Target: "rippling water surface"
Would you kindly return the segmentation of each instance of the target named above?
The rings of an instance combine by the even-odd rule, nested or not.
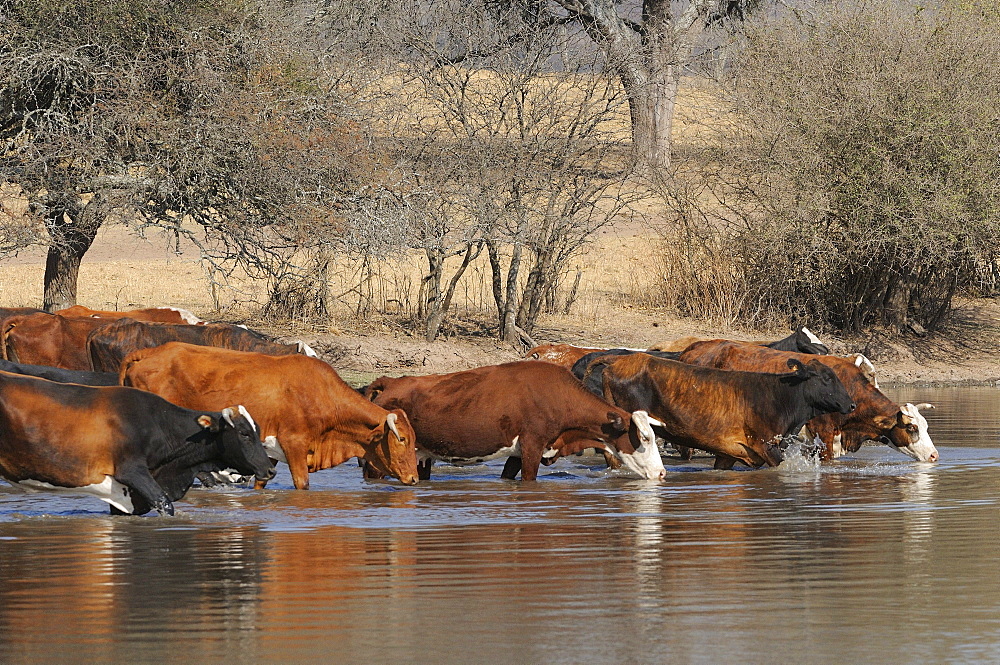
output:
[[[927,416],[942,462],[921,464],[879,445],[819,468],[802,459],[773,470],[712,472],[709,458],[667,459],[667,481],[655,484],[604,471],[597,457],[560,460],[531,485],[499,480],[502,461],[469,468],[435,467],[434,479],[413,488],[364,481],[353,464],[311,475],[312,491],[294,491],[285,466],[267,490],[193,489],[171,517],[110,517],[97,499],[23,493],[0,483],[0,662],[214,662],[629,663],[670,662],[901,663],[1000,662],[1000,587],[998,521],[1000,479],[1000,390],[995,388],[887,389],[895,400],[937,404]]]

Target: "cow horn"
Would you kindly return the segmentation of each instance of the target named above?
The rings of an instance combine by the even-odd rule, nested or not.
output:
[[[921,404],[916,404],[915,407],[918,411],[924,409],[933,409],[936,407],[932,404],[928,403],[919,403]]]
[[[228,408],[223,409],[221,413],[223,418],[230,426],[236,428],[232,418],[233,414],[232,408]]]
[[[396,426],[397,415],[394,413],[389,413],[386,418],[386,423],[388,427],[397,438],[401,438],[400,434]]]

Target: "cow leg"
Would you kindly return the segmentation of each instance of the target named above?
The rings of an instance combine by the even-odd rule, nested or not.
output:
[[[719,470],[727,470],[732,469],[738,460],[731,456],[719,453],[720,454],[716,454],[714,465],[714,469]]]
[[[617,456],[610,452],[606,450],[601,450],[602,454],[605,460],[606,464],[608,468],[614,470],[620,468],[622,464],[621,460]]]
[[[133,499],[134,514],[139,515],[143,514],[152,508],[156,510],[161,517],[165,514],[174,515],[174,509],[172,503],[160,485],[154,480],[147,467],[140,465],[131,465],[117,472],[114,477],[117,481],[127,486],[137,495]]]
[[[285,456],[289,458],[288,461],[289,468],[292,478],[294,487],[298,489],[309,490],[309,474],[307,465],[304,459],[294,459],[290,456]]]
[[[693,455],[693,449],[685,446],[673,445],[679,456],[683,460],[691,460]]]
[[[538,439],[530,437],[520,436],[521,450],[521,481],[535,481],[541,462],[543,445]]]
[[[366,460],[359,458],[363,472],[363,477],[366,479],[381,480],[385,478],[385,474],[378,471]]]
[[[433,464],[433,459],[428,458],[423,460],[418,460],[418,480],[429,480],[431,475],[431,471]]]
[[[501,478],[513,480],[516,479],[517,475],[522,469],[522,461],[521,457],[516,457],[512,456],[507,458],[504,468],[501,474]]]

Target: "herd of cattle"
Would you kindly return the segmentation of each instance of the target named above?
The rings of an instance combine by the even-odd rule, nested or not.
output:
[[[685,339],[647,349],[595,349],[556,344],[532,348],[524,360],[448,374],[380,378],[363,388],[353,389],[305,343],[283,344],[242,326],[204,322],[183,310],[162,307],[112,313],[75,307],[52,314],[29,308],[0,309],[0,477],[25,488],[86,492],[110,503],[112,512],[173,514],[173,504],[199,479],[206,483],[233,473],[255,477],[258,490],[274,476],[274,463],[287,463],[295,489],[309,488],[309,474],[357,458],[367,478],[395,477],[407,486],[429,478],[434,460],[463,465],[506,456],[502,477],[535,480],[540,465],[593,448],[604,453],[609,467],[623,465],[646,480],[666,477],[660,447],[670,444],[686,459],[694,448],[715,455],[715,468],[728,469],[738,462],[754,467],[780,464],[790,436],[813,443],[824,460],[857,450],[866,441],[883,442],[922,462],[939,458],[920,410],[932,405],[895,404],[879,390],[872,365],[864,356],[836,357],[805,327],[776,342]]]

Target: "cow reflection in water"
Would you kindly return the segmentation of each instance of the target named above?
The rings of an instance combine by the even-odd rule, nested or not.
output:
[[[0,537],[5,538],[0,563],[0,630],[5,658],[21,653],[28,662],[64,661],[70,644],[75,662],[120,662],[125,648],[131,661],[188,662],[195,655],[187,649],[161,651],[163,646],[176,647],[178,634],[212,629],[212,641],[199,641],[197,658],[209,662],[222,662],[252,646],[257,625],[261,579],[270,546],[270,535],[255,526],[220,525],[216,528],[184,528],[152,526],[145,520],[83,518],[64,520],[34,520],[0,525]],[[139,643],[146,652],[137,654],[129,645]],[[73,545],[53,547],[53,543]]]

